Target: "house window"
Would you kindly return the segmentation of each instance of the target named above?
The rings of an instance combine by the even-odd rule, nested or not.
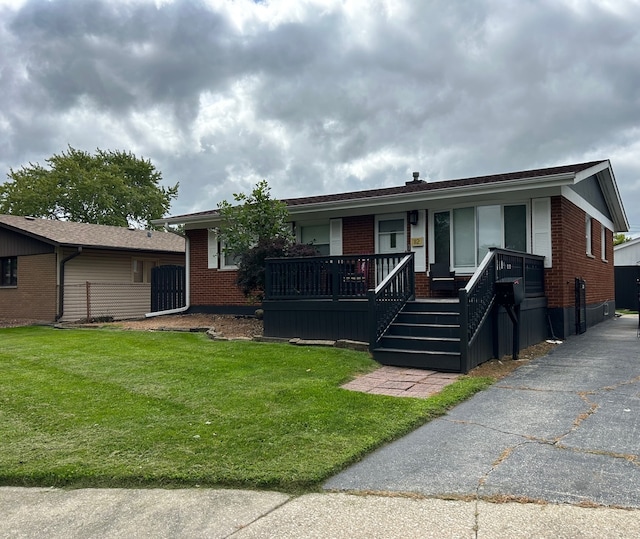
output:
[[[326,256],[330,256],[330,227],[329,222],[325,224],[309,225],[304,225],[300,227],[300,242],[304,244],[309,244],[314,246],[318,251],[320,255]]]
[[[491,247],[501,247],[503,243],[502,238],[503,234],[502,229],[502,223],[501,206],[497,205],[481,206],[476,208],[477,224],[477,265],[481,262]]]
[[[602,261],[607,261],[606,254],[606,228],[603,226],[601,226],[601,257]]]
[[[451,220],[450,211],[438,212],[434,213],[434,262],[450,265],[450,242],[451,244],[450,233],[451,228],[450,224]]]
[[[468,207],[466,208],[453,209],[453,263],[456,268],[473,268],[475,265],[475,207]]]
[[[525,205],[504,206],[504,248],[522,252],[527,252],[527,213]]]
[[[237,269],[240,257],[237,253],[231,252],[226,251],[224,242],[220,242],[220,247],[222,255],[221,258],[221,269]]]
[[[585,218],[585,225],[586,247],[586,253],[589,257],[593,255],[592,236],[592,221],[591,217],[587,215]]]
[[[406,239],[406,230],[405,215],[400,216],[385,216],[377,219],[377,237],[378,253],[384,254],[387,253],[399,253],[406,252],[407,248]]]
[[[133,283],[151,283],[151,277],[152,269],[157,266],[157,261],[153,260],[143,259],[133,259],[132,264]]]
[[[523,204],[506,206],[496,205],[458,208],[433,213],[433,261],[437,263],[446,263],[461,271],[472,271],[482,260],[491,247],[500,247],[527,253],[527,206]]]
[[[0,286],[17,286],[17,257],[5,257],[0,259]]]

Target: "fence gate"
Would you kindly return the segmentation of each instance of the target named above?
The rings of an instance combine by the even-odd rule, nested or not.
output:
[[[575,312],[576,334],[581,334],[585,333],[587,329],[586,310],[586,284],[584,279],[576,278],[575,281]]]
[[[186,275],[184,266],[172,265],[165,265],[152,268],[151,281],[151,312],[155,312],[179,308],[186,306]]]

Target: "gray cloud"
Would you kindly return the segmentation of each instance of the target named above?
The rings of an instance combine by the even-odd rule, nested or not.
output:
[[[169,183],[181,181],[181,191],[172,213],[207,210],[234,192],[249,189],[259,178],[268,178],[275,196],[294,196],[402,183],[414,169],[436,180],[537,167],[598,158],[611,158],[634,232],[640,235],[640,137],[640,5],[632,1],[459,1],[352,1],[347,3],[283,0],[255,4],[247,0],[232,3],[178,0],[171,2],[89,0],[34,1],[16,8],[0,7],[0,166],[3,170],[31,161],[41,161],[66,147],[126,149],[153,160]]]

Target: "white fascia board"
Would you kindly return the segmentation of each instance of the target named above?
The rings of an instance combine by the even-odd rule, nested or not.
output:
[[[562,190],[562,196],[587,213],[591,217],[596,219],[607,228],[615,232],[615,223],[608,217],[589,203],[572,189],[568,187],[564,187]]]
[[[613,216],[613,220],[610,229],[616,232],[627,232],[629,229],[629,225],[613,171],[609,160],[605,160],[598,164],[577,174],[573,183],[576,184],[592,176],[596,175],[607,204]]]

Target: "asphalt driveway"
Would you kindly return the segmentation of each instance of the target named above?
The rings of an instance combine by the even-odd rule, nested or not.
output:
[[[640,341],[637,336],[638,316],[626,316],[591,327],[584,335],[572,337],[546,356],[524,365],[507,378],[452,410],[448,415],[429,423],[401,439],[380,449],[359,463],[328,480],[323,487],[327,490],[405,492],[441,497],[542,501],[640,509]]]

